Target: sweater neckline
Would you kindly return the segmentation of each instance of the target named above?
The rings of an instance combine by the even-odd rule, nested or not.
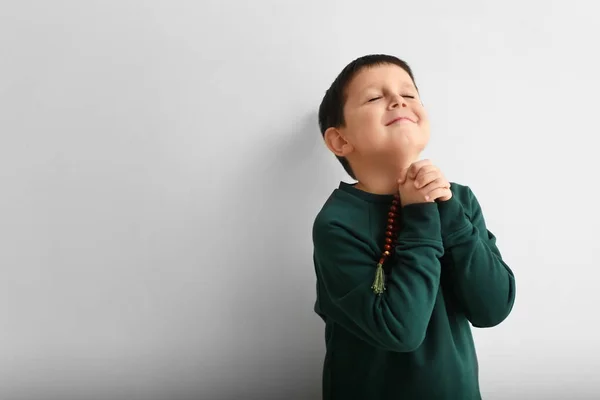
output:
[[[368,202],[373,203],[385,203],[390,204],[394,199],[394,194],[376,194],[364,191],[360,189],[356,188],[356,183],[351,184],[346,182],[341,181],[339,185],[339,190],[340,190]]]

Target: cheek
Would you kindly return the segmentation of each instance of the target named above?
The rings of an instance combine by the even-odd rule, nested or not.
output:
[[[421,121],[428,121],[428,115],[425,109],[421,106],[417,106],[414,110],[415,113]]]
[[[424,129],[428,129],[429,127],[429,121],[428,116],[426,112],[422,110],[420,110],[417,114],[417,115],[419,119],[419,123],[420,127]]]
[[[352,118],[347,120],[348,126],[352,126],[352,134],[358,141],[362,141],[373,136],[379,136],[379,131],[382,129],[381,124],[381,117],[373,113],[364,112],[356,115],[352,116]]]
[[[356,114],[354,122],[355,126],[368,127],[372,127],[375,125],[380,123],[380,116],[376,113],[371,110],[366,110]]]

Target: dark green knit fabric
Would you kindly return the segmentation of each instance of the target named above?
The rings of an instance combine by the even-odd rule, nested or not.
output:
[[[361,191],[343,182],[329,198],[315,219],[313,230],[314,262],[317,280],[317,299],[314,310],[325,320],[326,351],[323,374],[323,400],[436,400],[468,400],[481,398],[478,377],[478,363],[470,326],[492,327],[502,322],[509,314],[513,306],[516,288],[513,273],[505,263],[497,247],[494,235],[487,229],[477,199],[468,187],[452,183],[453,198],[446,202],[408,205],[400,210],[400,228],[394,255],[385,263],[386,289],[382,295],[376,295],[371,287],[384,243],[387,215],[393,196],[375,195]]]

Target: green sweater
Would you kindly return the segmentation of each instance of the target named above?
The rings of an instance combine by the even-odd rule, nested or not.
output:
[[[481,399],[478,377],[478,363],[470,326],[483,328],[497,325],[507,318],[513,307],[516,287],[513,273],[503,260],[496,244],[496,238],[486,227],[480,205],[470,188],[451,182],[453,198],[445,202],[408,205],[399,211],[400,228],[394,254],[386,263],[386,290],[379,296],[371,288],[384,242],[387,216],[393,196],[369,194],[343,182],[330,196],[317,216],[313,227],[314,261],[317,283],[316,313],[325,321],[326,351],[323,374],[323,400],[466,400]]]

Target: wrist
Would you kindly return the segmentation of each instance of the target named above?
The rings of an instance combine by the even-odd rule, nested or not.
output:
[[[460,201],[453,196],[453,197],[446,201],[441,201],[437,202],[437,206],[439,213],[441,222],[442,236],[446,238],[454,233],[467,227],[471,223]]]
[[[427,238],[431,240],[442,240],[441,234],[440,217],[436,204],[433,202],[425,203],[411,203],[402,208],[401,214],[402,228],[400,235],[406,237],[410,237]]]

